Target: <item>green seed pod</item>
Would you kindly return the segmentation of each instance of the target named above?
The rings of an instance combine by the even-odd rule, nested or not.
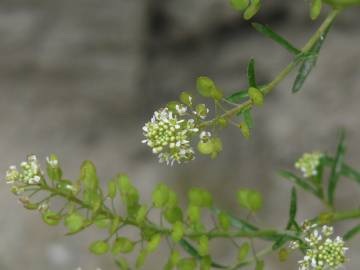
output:
[[[181,102],[176,101],[173,101],[169,102],[166,106],[170,111],[175,112],[176,112],[176,106],[181,104],[179,103]]]
[[[221,228],[226,231],[230,228],[231,224],[230,218],[226,213],[222,212],[220,212],[218,216],[218,221]]]
[[[179,261],[177,264],[177,269],[180,270],[195,270],[197,266],[197,260],[194,258],[184,258],[180,260]]]
[[[201,256],[205,256],[208,255],[209,251],[209,240],[207,236],[204,235],[199,238],[199,240],[198,251]]]
[[[287,260],[288,256],[288,252],[286,248],[282,248],[279,250],[278,257],[280,262],[285,262]]]
[[[182,221],[183,219],[183,213],[181,208],[177,207],[172,207],[174,208],[169,208],[165,211],[164,216],[167,221],[171,224],[173,224],[178,221]]]
[[[192,106],[194,99],[193,95],[189,93],[184,91],[184,92],[181,93],[179,97],[181,101],[181,102],[190,107]]]
[[[136,222],[139,224],[145,223],[143,222],[145,221],[148,209],[147,206],[141,206],[138,210],[136,216]]]
[[[251,87],[248,89],[248,93],[250,98],[254,104],[258,106],[262,106],[264,102],[264,96],[262,92],[258,89],[254,87]]]
[[[238,11],[243,11],[247,8],[249,4],[249,0],[230,0],[230,3],[233,8]]]
[[[116,182],[114,181],[109,181],[108,184],[108,196],[112,199],[114,199],[116,197],[116,193],[117,189],[116,186]]]
[[[215,83],[209,78],[205,76],[199,76],[196,83],[199,94],[205,97],[211,97],[211,96],[213,89],[216,89]]]
[[[209,155],[213,153],[214,151],[214,146],[212,142],[211,141],[205,142],[200,141],[197,146],[198,151],[202,154],[205,155]]]
[[[47,173],[50,179],[56,181],[60,181],[62,177],[62,171],[58,163],[58,158],[55,154],[51,154],[50,157],[47,158]]]
[[[130,240],[124,237],[118,237],[114,242],[113,246],[112,247],[112,251],[113,255],[115,255],[119,253],[124,253],[124,254],[132,252],[134,248],[135,244]]]
[[[312,20],[313,20],[317,19],[321,12],[322,6],[322,0],[312,0],[310,12],[310,16]]]
[[[245,20],[249,20],[254,16],[256,15],[259,10],[261,6],[261,1],[259,0],[251,0],[251,2],[249,6],[245,11],[243,15],[243,16]]]
[[[215,88],[212,89],[211,96],[214,100],[220,101],[223,97],[224,96],[223,92],[219,89],[215,87]]]
[[[190,205],[187,210],[187,214],[190,222],[191,223],[195,224],[200,222],[200,217],[201,211],[199,207],[198,206]]]
[[[129,266],[127,261],[124,257],[120,257],[115,261],[120,270],[128,270],[129,268]]]
[[[200,270],[211,270],[212,261],[210,256],[205,256],[201,259],[200,264]]]
[[[77,232],[82,229],[84,224],[85,218],[81,215],[78,213],[74,212],[69,215],[65,217],[64,222],[64,226],[68,229],[69,233],[73,233]]]
[[[110,234],[114,234],[119,228],[119,226],[122,221],[121,217],[119,216],[117,216],[113,218],[111,224],[110,231],[109,229],[110,233]]]
[[[153,235],[148,243],[146,250],[149,252],[154,252],[158,247],[161,242],[161,234],[156,234],[154,235]]]
[[[178,221],[174,223],[172,230],[171,236],[174,242],[177,242],[181,240],[184,234],[184,226],[182,222]]]
[[[216,123],[218,124],[216,125],[220,125],[219,126],[224,128],[228,126],[229,121],[227,119],[223,118],[218,118]]]
[[[237,194],[237,198],[240,205],[241,206],[247,209],[253,211],[251,212],[256,212],[262,208],[263,200],[262,202],[262,197],[260,193],[254,190],[246,189],[240,189]]]
[[[148,254],[148,251],[146,249],[142,249],[144,250],[141,250],[136,260],[136,261],[135,265],[136,269],[140,269],[144,264],[146,258]]]
[[[45,223],[52,226],[57,225],[58,225],[61,220],[61,216],[57,213],[49,210],[42,214],[42,218]]]
[[[238,256],[237,258],[238,262],[241,262],[245,260],[249,253],[250,249],[250,244],[248,242],[244,242],[240,247],[238,251]]]
[[[198,104],[195,109],[197,114],[202,117],[206,117],[208,113],[208,109],[205,104]]]
[[[107,253],[109,249],[109,247],[108,243],[102,240],[99,240],[92,243],[89,248],[90,252],[91,252],[96,255],[101,255]]]
[[[243,136],[245,137],[243,138],[249,139],[251,135],[250,130],[248,126],[245,122],[244,122],[240,124],[239,127],[241,131]]]
[[[94,218],[94,221],[93,221],[97,228],[102,229],[109,228],[112,222],[112,220],[108,217],[106,215],[100,214]]]
[[[152,194],[152,200],[155,207],[160,208],[165,207],[169,199],[169,189],[166,185],[162,184],[158,184]]]

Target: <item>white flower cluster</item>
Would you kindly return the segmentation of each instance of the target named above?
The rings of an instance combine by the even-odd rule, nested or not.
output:
[[[20,170],[18,170],[16,166],[10,166],[6,173],[6,177],[5,178],[7,183],[10,184],[38,184],[41,180],[43,174],[40,168],[40,166],[37,157],[34,155],[29,155],[26,161],[23,161],[20,165]]]
[[[199,132],[199,129],[192,118],[186,119],[182,116],[186,113],[187,107],[183,105],[177,105],[175,113],[167,108],[161,109],[155,112],[150,122],[146,123],[143,129],[145,138],[142,142],[151,147],[154,154],[158,154],[160,163],[164,162],[172,165],[175,161],[180,164],[194,159],[194,151],[190,144],[190,141],[193,136]]]
[[[309,178],[307,177],[316,176],[317,174],[317,170],[316,170],[320,163],[320,160],[323,155],[322,153],[318,152],[315,152],[311,153],[305,153],[295,164],[295,168],[296,168],[302,171],[304,177]]]
[[[345,263],[346,259],[345,254],[348,249],[345,244],[341,237],[337,236],[334,240],[329,237],[334,233],[333,227],[325,225],[320,230],[316,229],[319,226],[316,224],[305,226],[304,231],[304,241],[307,247],[306,248],[305,255],[303,259],[299,261],[299,270],[334,270],[339,268]],[[289,245],[291,249],[296,249],[299,247],[299,243],[296,241],[292,241]]]

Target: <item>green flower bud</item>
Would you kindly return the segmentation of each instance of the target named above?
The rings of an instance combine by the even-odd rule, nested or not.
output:
[[[250,6],[246,9],[243,15],[244,19],[246,20],[250,20],[252,17],[256,15],[259,10],[261,6],[261,1],[259,0],[251,0]]]
[[[243,135],[245,139],[249,139],[251,135],[250,130],[250,129],[246,123],[244,122],[243,122],[239,125],[240,131],[241,129],[242,135]]]
[[[238,256],[237,258],[238,262],[243,262],[245,260],[249,253],[250,249],[250,244],[248,242],[244,242],[240,247],[238,251]]]
[[[65,217],[64,222],[64,226],[68,229],[69,233],[73,233],[77,232],[83,228],[84,222],[85,220],[83,216],[78,213],[74,212],[69,215]]]
[[[180,260],[179,261],[177,264],[177,269],[180,270],[195,270],[197,266],[197,262],[195,258],[184,258]]]
[[[256,191],[248,189],[242,189],[238,191],[237,196],[238,201],[241,206],[247,209],[253,211],[251,212],[256,212],[261,209],[262,205],[262,197],[260,193]]]
[[[204,235],[199,238],[199,240],[198,251],[201,256],[205,256],[208,255],[209,251],[209,240],[207,236]]]
[[[176,109],[176,106],[180,105],[180,102],[176,101],[172,101],[168,103],[166,107],[171,111],[174,112],[178,111]]]
[[[90,252],[91,252],[96,255],[101,255],[107,253],[109,249],[109,246],[107,242],[102,240],[99,240],[92,243],[89,248]]]
[[[278,253],[278,257],[280,262],[285,262],[287,259],[289,254],[288,253],[287,249],[285,248],[281,248]]]
[[[182,221],[183,219],[183,213],[181,208],[177,207],[172,207],[174,208],[169,208],[165,211],[164,216],[167,221],[171,224],[173,224],[178,221]]]
[[[230,2],[232,6],[235,10],[240,11],[240,12],[245,10],[248,6],[249,4],[249,0],[230,0]]]
[[[115,239],[115,240],[112,247],[112,253],[115,255],[119,253],[129,253],[133,251],[135,244],[130,240],[124,237],[119,237]]]
[[[180,97],[181,102],[190,107],[193,105],[194,98],[193,95],[187,92],[183,92],[181,93],[179,99]]]
[[[147,248],[146,248],[148,252],[154,252],[158,247],[161,241],[161,234],[157,234],[153,235],[148,243]]]
[[[61,220],[61,216],[57,213],[49,210],[42,214],[42,218],[45,223],[52,226],[57,225],[58,225]]]
[[[263,105],[264,101],[264,96],[262,92],[258,89],[254,87],[250,87],[248,90],[248,93],[250,98],[255,105],[259,106]]]
[[[313,20],[317,19],[321,12],[322,6],[322,0],[312,0],[310,12],[310,16],[312,20]]]
[[[174,223],[172,230],[171,236],[174,242],[177,242],[181,240],[184,234],[184,226],[182,222],[178,221]]]
[[[209,111],[209,110],[206,106],[205,104],[198,104],[195,109],[197,116],[198,114],[201,118],[205,118],[207,115]]]
[[[213,90],[216,89],[215,83],[209,78],[205,76],[199,76],[196,83],[199,94],[205,97],[211,97]]]

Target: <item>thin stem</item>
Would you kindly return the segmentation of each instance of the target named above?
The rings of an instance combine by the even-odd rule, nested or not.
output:
[[[326,30],[334,21],[337,16],[341,11],[341,9],[333,9],[328,15],[324,21],[318,29],[305,45],[302,49],[302,53],[308,53],[313,47],[322,35]],[[264,95],[268,94],[282,81],[290,74],[297,65],[299,60],[296,58],[278,74],[273,81],[262,87],[261,89]],[[233,117],[235,115],[240,112],[247,107],[251,108],[254,105],[250,99],[238,105],[234,108],[228,111],[219,117],[228,119]],[[210,126],[214,124],[218,117],[214,118],[214,119],[204,122],[199,126],[203,127]]]

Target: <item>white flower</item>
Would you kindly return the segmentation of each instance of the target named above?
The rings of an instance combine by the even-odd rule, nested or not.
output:
[[[323,156],[323,154],[319,152],[314,152],[312,153],[305,153],[295,164],[295,168],[300,169],[303,174],[303,176],[307,178],[312,176],[316,176],[317,174],[317,167],[319,166],[321,157]]]
[[[190,144],[191,139],[199,130],[193,119],[184,119],[180,118],[182,112],[184,112],[182,105],[177,105],[177,109],[178,113],[171,112],[168,108],[161,109],[155,112],[150,122],[146,123],[143,129],[145,138],[142,142],[146,144],[151,148],[153,153],[158,155],[160,163],[164,162],[172,165],[174,162],[181,163],[194,159],[194,151]]]
[[[21,162],[20,166],[20,170],[17,170],[16,166],[10,166],[6,173],[6,177],[5,178],[7,183],[12,184],[38,184],[41,180],[43,173],[41,172],[40,165],[35,155],[29,155],[26,161]]]

